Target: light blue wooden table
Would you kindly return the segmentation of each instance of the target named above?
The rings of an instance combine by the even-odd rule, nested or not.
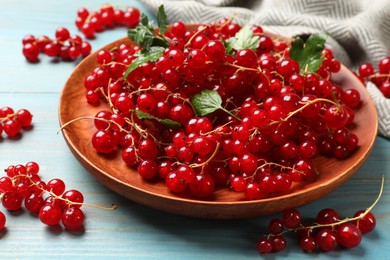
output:
[[[74,24],[77,9],[82,6],[94,10],[107,1],[101,0],[92,1],[84,0],[55,1],[49,0],[32,1],[24,0],[0,0],[0,107],[9,106],[16,109],[27,108],[34,114],[33,130],[24,133],[20,140],[0,139],[0,169],[9,165],[37,161],[41,167],[41,176],[45,181],[58,176],[65,181],[68,187],[81,190],[85,196],[85,200],[91,203],[108,206],[115,202],[120,206],[116,211],[108,211],[85,207],[86,219],[84,232],[68,232],[46,227],[33,215],[24,210],[11,213],[0,207],[7,217],[7,226],[0,234],[0,259],[69,259],[73,258],[88,259],[118,258],[127,259],[261,259],[255,248],[256,242],[266,228],[268,221],[275,216],[237,220],[213,220],[197,219],[172,215],[136,204],[114,193],[102,185],[81,166],[68,149],[61,134],[57,134],[59,127],[57,114],[59,95],[67,78],[75,67],[75,62],[52,63],[50,58],[43,57],[39,64],[28,64],[21,53],[23,36],[30,33],[38,36],[44,34],[52,36],[56,28],[64,26],[70,29],[72,34],[78,33]],[[321,208],[330,207],[337,209],[343,216],[350,216],[358,209],[367,207],[376,199],[382,174],[390,180],[390,140],[378,137],[371,155],[365,164],[351,180],[340,188],[323,198],[300,209],[304,216],[313,217]],[[375,231],[363,237],[362,245],[352,250],[339,250],[328,253],[305,254],[298,248],[294,233],[287,237],[289,244],[288,249],[281,253],[266,255],[271,259],[390,259],[389,245],[390,241],[390,186],[386,183],[383,197],[373,212],[377,217],[377,227]],[[127,34],[124,28],[99,33],[97,39],[91,42],[94,50]],[[115,4],[135,6],[145,11],[142,5],[134,1],[119,0]]]

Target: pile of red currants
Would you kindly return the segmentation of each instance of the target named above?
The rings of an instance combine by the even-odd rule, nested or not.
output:
[[[106,4],[101,6],[99,10],[92,12],[88,11],[86,8],[80,8],[77,13],[77,17],[75,23],[78,29],[83,33],[86,38],[91,39],[95,38],[95,32],[102,32],[106,29],[111,29],[118,26],[125,26],[128,28],[132,28],[136,26],[139,22],[141,14],[138,9],[133,7],[129,7],[124,11],[118,8],[114,8],[112,5]]]
[[[299,239],[299,247],[304,251],[309,253],[318,250],[327,252],[334,250],[339,246],[346,248],[353,248],[359,245],[362,239],[362,235],[373,231],[376,225],[376,218],[370,211],[372,208],[365,210],[360,210],[355,213],[353,217],[341,219],[339,213],[335,210],[331,208],[325,208],[318,212],[313,225],[302,225],[302,217],[299,211],[295,209],[286,210],[282,213],[281,218],[275,218],[271,219],[268,225],[269,234],[263,238],[259,239],[257,243],[257,248],[260,254],[283,251],[287,246],[287,242],[283,235],[289,232],[297,232]]]
[[[31,125],[32,121],[32,117],[31,113],[27,110],[25,109],[21,109],[15,112],[12,108],[8,107],[4,107],[0,109],[0,137],[3,131],[10,137],[16,137],[20,132],[21,134],[22,129],[28,129]]]
[[[369,81],[375,84],[383,94],[386,98],[390,98],[390,57],[388,56],[389,57],[385,57],[379,62],[378,67],[376,72],[373,65],[369,63],[365,63],[359,66],[358,72],[357,74],[360,80],[364,83],[367,81]]]
[[[202,25],[192,29],[180,22],[175,23],[160,37],[166,42],[160,57],[137,64],[148,55],[145,45],[122,44],[110,50],[101,50],[96,55],[97,66],[84,80],[87,101],[95,106],[105,102],[104,109],[93,117],[97,131],[92,137],[92,145],[98,152],[106,154],[121,148],[123,161],[131,167],[135,167],[144,179],[159,179],[165,182],[168,189],[175,193],[189,193],[195,197],[208,197],[218,188],[226,188],[243,193],[247,200],[259,199],[289,191],[293,183],[312,180],[317,175],[313,159],[318,155],[346,159],[358,148],[359,139],[349,128],[354,118],[354,110],[358,109],[361,101],[359,92],[354,88],[344,89],[331,80],[331,74],[340,71],[340,63],[334,58],[331,50],[324,48],[317,57],[322,61],[316,71],[308,71],[290,56],[290,48],[284,41],[267,36],[259,26],[243,27],[228,19],[224,19],[213,24]],[[248,42],[258,44],[239,47],[236,43],[229,47],[230,39],[236,37],[236,42],[246,42],[236,36],[246,29],[245,35],[250,35]],[[129,72],[128,67],[138,65]]]
[[[71,36],[69,30],[63,27],[56,29],[54,39],[48,38],[50,37],[44,35],[37,38],[30,34],[25,36],[22,41],[23,45],[23,54],[29,62],[33,63],[38,62],[40,53],[44,53],[46,55],[50,57],[58,57],[65,61],[74,60],[81,56],[84,57],[88,56],[90,54],[92,47],[88,42],[83,40],[80,36],[76,35]]]
[[[40,221],[44,224],[51,226],[61,223],[68,230],[78,230],[83,226],[84,220],[84,214],[80,208],[83,204],[84,200],[82,193],[76,190],[65,190],[65,184],[62,180],[57,178],[49,180],[46,184],[39,176],[39,165],[35,162],[30,162],[25,165],[20,164],[16,165],[11,165],[5,169],[6,175],[0,178],[0,196],[3,207],[10,211],[15,211],[21,209],[23,202],[26,209],[33,214],[38,214]],[[5,225],[5,215],[0,211],[0,231]]]

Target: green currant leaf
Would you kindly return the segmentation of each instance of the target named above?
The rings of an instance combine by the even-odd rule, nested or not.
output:
[[[241,28],[241,30],[236,33],[235,37],[231,40],[229,41],[232,41],[232,45],[235,50],[249,49],[253,50],[257,49],[260,43],[260,39],[259,36],[253,36],[253,32],[250,25],[245,25],[245,26]]]
[[[196,114],[200,116],[204,116],[210,114],[219,109],[220,109],[227,113],[238,120],[240,120],[241,119],[229,111],[222,107],[222,99],[218,92],[215,90],[203,90],[202,92],[196,95],[191,98],[191,103],[194,109]]]
[[[126,79],[130,72],[131,72],[141,65],[147,62],[152,61],[152,62],[155,61],[163,55],[164,47],[154,46],[152,48],[151,46],[148,52],[143,52],[139,53],[137,58],[131,62],[131,63],[127,68],[124,74],[123,78]]]
[[[236,41],[236,38],[232,38],[234,37],[231,38],[226,41],[221,40],[223,43],[225,47],[225,50],[226,54],[232,54],[233,50],[233,46]]]
[[[140,24],[147,27],[149,25],[149,21],[148,16],[143,13],[141,15]]]
[[[222,99],[218,92],[214,90],[203,90],[201,93],[196,95],[191,98],[191,102],[195,110],[195,113],[200,116],[204,116],[210,114],[215,111],[219,109],[222,109]]]
[[[317,72],[324,58],[321,55],[321,54],[325,47],[325,43],[327,38],[327,33],[317,33],[311,35],[305,42],[299,37],[294,40],[291,44],[290,53],[290,57],[298,62],[302,73],[311,72]]]
[[[149,21],[148,17],[144,14],[141,15],[140,23],[134,28],[128,30],[128,37],[132,40],[138,45],[141,46],[144,52],[148,52],[151,47],[155,46],[168,47],[169,45],[168,40],[164,37],[159,37],[155,32],[153,25],[153,21]],[[163,6],[160,6],[158,17],[158,21],[159,29],[161,34],[167,30],[166,22],[166,17]]]
[[[167,18],[164,8],[164,5],[160,5],[158,11],[157,16],[157,20],[159,31],[161,35],[165,33],[167,30],[166,20]]]
[[[154,116],[146,112],[138,110],[135,111],[138,117],[138,118],[143,119],[150,119],[155,120],[167,126],[174,127],[180,126],[181,125],[177,122],[170,119],[162,119]]]

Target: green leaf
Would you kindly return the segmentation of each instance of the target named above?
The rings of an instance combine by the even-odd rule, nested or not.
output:
[[[167,17],[164,9],[164,5],[160,5],[158,11],[157,16],[157,20],[159,31],[161,35],[165,33],[167,30],[166,19]]]
[[[197,115],[202,116],[207,115],[219,109],[222,109],[222,99],[218,92],[214,90],[203,90],[201,93],[196,95],[191,98],[191,102],[194,108]]]
[[[138,118],[143,119],[150,119],[155,120],[167,126],[174,127],[179,126],[181,125],[177,122],[170,119],[162,119],[154,116],[146,112],[138,110],[135,111],[138,117]]]
[[[191,98],[191,103],[194,109],[196,114],[199,116],[204,116],[210,114],[219,109],[220,109],[227,113],[238,120],[242,120],[229,111],[222,107],[222,99],[217,90],[203,90],[202,92],[196,95]]]
[[[311,35],[305,42],[299,37],[294,40],[291,45],[290,52],[290,57],[298,62],[302,73],[311,72],[317,72],[324,58],[321,55],[321,54],[325,47],[325,43],[327,38],[327,33],[317,33]]]
[[[225,47],[225,50],[226,54],[231,54],[233,50],[233,46],[236,41],[236,38],[232,38],[234,37],[231,38],[226,41],[222,41]]]
[[[253,50],[257,49],[260,43],[260,39],[259,36],[253,36],[253,32],[250,25],[245,25],[245,26],[241,28],[241,30],[237,32],[234,38],[236,40],[232,40],[233,42],[233,48],[236,50],[249,49]]]
[[[131,62],[131,63],[127,68],[124,74],[123,78],[126,79],[130,72],[131,72],[141,65],[147,62],[151,61],[155,61],[163,55],[164,48],[163,47],[159,47],[156,46],[152,47],[151,47],[148,52],[143,53],[139,53],[137,58]]]
[[[149,21],[148,16],[143,13],[141,15],[140,24],[147,27],[149,25]]]
[[[140,22],[135,28],[128,30],[128,37],[136,43],[136,45],[141,46],[144,52],[148,52],[150,47],[155,46],[168,47],[169,45],[167,39],[159,37],[155,32],[153,25],[153,21],[149,21],[148,17],[144,14],[142,14]],[[159,10],[158,20],[160,32],[166,30],[166,26],[165,21],[166,17],[164,12]]]

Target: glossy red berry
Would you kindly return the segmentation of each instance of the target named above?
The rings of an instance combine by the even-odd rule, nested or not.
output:
[[[376,219],[374,215],[371,212],[365,213],[365,210],[360,210],[356,212],[353,217],[363,216],[361,215],[366,214],[365,216],[358,220],[353,222],[353,224],[357,226],[363,235],[372,231],[373,231],[376,225]]]
[[[0,231],[5,227],[6,221],[6,217],[3,212],[0,211]]]
[[[321,250],[326,251],[330,251],[334,250],[337,246],[337,240],[335,232],[332,229],[328,228],[322,228],[316,235],[316,243]]]
[[[53,204],[54,205],[46,205],[41,208],[39,212],[39,217],[41,222],[44,224],[51,226],[56,225],[60,222],[62,214],[62,212],[61,208]]]
[[[75,207],[71,207],[67,209],[62,213],[61,221],[64,226],[67,230],[74,231],[79,229],[83,226],[85,217],[83,211],[79,208]]]
[[[68,190],[63,193],[61,197],[62,199],[62,207],[65,208],[74,207],[79,208],[81,207],[83,202],[84,202],[84,197],[82,193],[80,191],[76,190]]]
[[[346,248],[351,248],[355,247],[359,245],[362,239],[362,234],[359,228],[353,224],[351,223],[344,223],[337,227],[336,235],[337,241],[338,244]]]
[[[270,240],[268,239],[259,239],[256,246],[257,249],[260,254],[266,254],[271,252],[272,250],[272,245]]]

